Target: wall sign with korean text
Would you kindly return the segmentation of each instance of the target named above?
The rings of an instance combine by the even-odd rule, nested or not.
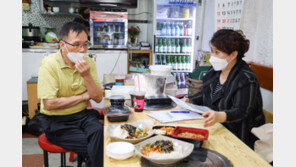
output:
[[[215,29],[216,31],[222,29],[229,29],[236,30],[240,29],[241,24],[242,20],[243,8],[244,0],[215,0]]]

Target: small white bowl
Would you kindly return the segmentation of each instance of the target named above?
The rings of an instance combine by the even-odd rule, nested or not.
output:
[[[110,157],[114,159],[121,160],[123,160],[132,157],[134,154],[134,145],[130,143],[126,142],[114,142],[109,144],[108,144],[106,148],[106,154]]]

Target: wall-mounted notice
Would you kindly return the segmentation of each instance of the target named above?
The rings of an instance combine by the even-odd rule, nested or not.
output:
[[[242,20],[243,8],[244,0],[215,0],[215,29],[216,31],[222,29],[229,29],[236,30],[240,29],[240,27]]]

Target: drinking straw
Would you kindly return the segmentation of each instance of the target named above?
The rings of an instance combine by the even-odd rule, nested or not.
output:
[[[119,77],[120,75],[119,63],[117,63],[117,71]]]
[[[139,79],[139,75],[137,75],[138,83],[138,87],[140,93],[140,84]]]

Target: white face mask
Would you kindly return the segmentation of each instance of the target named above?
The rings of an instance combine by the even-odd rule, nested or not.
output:
[[[66,49],[68,53],[67,56],[71,62],[76,63],[76,61],[77,61],[83,58],[86,54],[87,53],[82,53],[72,52],[68,52],[68,50],[66,46]]]
[[[225,59],[218,58],[216,57],[211,55],[209,62],[211,63],[215,71],[219,71],[223,70],[227,67],[228,63]]]

